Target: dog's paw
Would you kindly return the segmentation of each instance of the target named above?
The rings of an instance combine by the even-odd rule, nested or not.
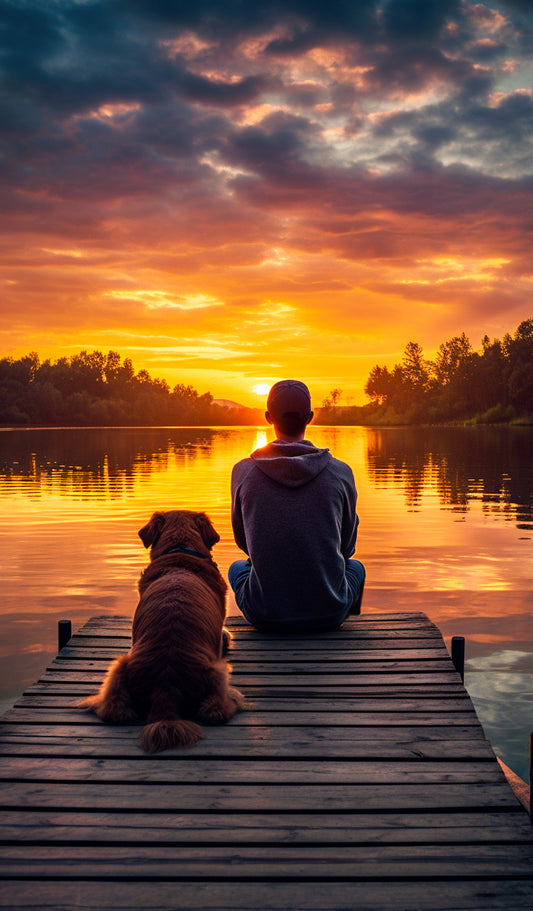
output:
[[[113,700],[102,698],[101,694],[97,694],[77,703],[77,707],[86,711],[92,711],[104,722],[116,724],[127,724],[139,722],[139,717],[137,713],[133,708],[128,700]]]
[[[228,721],[238,712],[244,708],[244,699],[241,693],[233,687],[229,687],[222,697],[218,693],[211,696],[204,700],[198,711],[198,719],[204,723],[213,725],[222,724]]]
[[[118,724],[134,724],[140,721],[139,715],[130,705],[123,705],[103,706],[102,709],[97,711],[97,715],[103,720],[109,723]]]
[[[75,707],[84,711],[96,713],[100,702],[100,697],[99,693],[88,697],[76,703]]]
[[[228,698],[232,701],[235,706],[236,713],[244,710],[245,702],[243,694],[235,688],[230,686],[228,689]]]
[[[233,713],[229,711],[229,707],[223,703],[218,695],[206,699],[199,708],[197,716],[198,720],[206,724],[213,725],[222,724],[229,720]]]
[[[232,635],[228,629],[223,628],[222,632],[221,651],[222,658],[226,656],[230,648],[232,638]]]

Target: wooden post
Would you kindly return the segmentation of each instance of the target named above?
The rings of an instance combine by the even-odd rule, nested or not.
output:
[[[456,669],[459,673],[461,677],[461,680],[464,684],[465,643],[465,638],[460,636],[454,636],[451,641],[451,653],[452,661]]]
[[[60,652],[70,639],[72,635],[72,625],[70,620],[59,620],[58,623],[58,649]]]
[[[530,733],[530,757],[529,770],[530,800],[530,819],[533,825],[533,733]]]

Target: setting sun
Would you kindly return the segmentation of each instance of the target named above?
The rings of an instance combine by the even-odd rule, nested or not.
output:
[[[267,396],[270,389],[270,385],[265,383],[259,383],[252,386],[252,392],[260,396]]]

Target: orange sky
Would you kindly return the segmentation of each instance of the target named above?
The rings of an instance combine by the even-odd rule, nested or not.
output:
[[[354,4],[290,2],[260,4],[260,12],[203,0],[190,10],[145,2],[58,3],[9,7],[5,94],[1,104],[5,123],[0,286],[3,334],[0,357],[37,351],[42,358],[74,354],[82,348],[115,349],[152,374],[251,405],[261,404],[251,387],[290,376],[307,380],[317,404],[334,386],[343,389],[341,403],[364,404],[364,382],[374,363],[396,363],[409,339],[419,341],[429,358],[441,342],[464,331],[477,349],[484,334],[500,337],[531,316],[531,184],[532,68],[526,45],[532,17],[520,4],[408,0]]]

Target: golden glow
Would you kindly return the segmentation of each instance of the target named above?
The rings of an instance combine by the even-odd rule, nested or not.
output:
[[[277,106],[265,103],[244,109],[238,121],[242,124],[252,125],[260,122],[269,114],[273,113],[278,110]]]
[[[258,449],[263,447],[267,444],[268,438],[266,430],[259,430],[258,428],[256,435],[255,441],[253,449]]]
[[[148,32],[147,79],[155,91],[138,95],[112,90],[100,73],[87,109],[85,95],[72,110],[58,103],[53,144],[39,133],[14,147],[26,150],[5,218],[2,315],[5,340],[0,355],[16,358],[35,350],[42,359],[73,355],[83,349],[115,350],[152,375],[249,406],[257,406],[256,386],[266,377],[301,376],[319,405],[334,387],[343,389],[343,403],[366,404],[364,386],[373,366],[400,362],[407,342],[417,340],[430,360],[444,341],[464,331],[478,350],[483,336],[501,337],[531,315],[525,250],[527,149],[522,123],[531,93],[531,69],[509,37],[522,26],[483,3],[463,4],[445,27],[458,46],[442,45],[442,54],[384,79],[382,62],[386,47],[363,48],[347,35],[290,50],[296,35],[305,36],[304,16],[261,17],[262,27],[236,29],[233,39],[194,27]],[[489,106],[491,117],[466,124],[454,102],[459,72],[471,73],[472,49],[491,49],[495,43],[507,46],[505,55],[479,57],[491,78],[476,104]],[[175,71],[178,103],[155,86]],[[498,123],[510,117],[508,151]],[[416,151],[434,162],[431,167],[417,167]],[[442,60],[464,60],[465,65],[442,66]],[[458,21],[467,16],[466,33]]]
[[[139,431],[137,439],[117,430],[115,459],[104,459],[109,434],[101,441],[98,431],[61,431],[71,444],[89,453],[84,467],[68,467],[68,452],[60,469],[40,460],[39,437],[35,437],[36,456],[25,466],[20,457],[20,471],[0,479],[0,510],[10,523],[10,534],[6,539],[6,565],[11,567],[14,588],[23,590],[28,601],[56,608],[93,593],[95,565],[99,574],[98,584],[106,591],[118,592],[117,613],[135,609],[134,583],[147,557],[136,535],[141,523],[155,509],[187,508],[207,511],[222,538],[214,553],[223,573],[240,553],[233,540],[230,521],[230,477],[233,464],[274,437],[271,426],[228,429],[205,437],[205,429],[178,430],[172,443],[164,430],[148,462],[137,462],[136,454],[158,431]],[[438,494],[438,475],[428,470],[415,508],[407,501],[410,473],[419,469],[418,462],[394,471],[388,462],[369,468],[369,455],[388,433],[359,427],[322,428],[311,425],[309,438],[353,467],[359,493],[361,528],[358,556],[369,566],[368,607],[384,610],[382,599],[389,595],[400,597],[405,590],[411,599],[421,592],[445,618],[452,617],[455,611],[486,617],[488,599],[497,595],[511,598],[530,590],[526,555],[531,541],[517,539],[516,528],[508,513],[493,511],[488,518],[478,494],[460,516]],[[30,564],[24,558],[29,537],[40,542]],[[462,595],[455,608],[447,598],[456,592]],[[61,568],[51,555],[61,552]],[[11,592],[6,589],[5,605],[9,605]],[[502,603],[494,600],[495,617]]]
[[[333,387],[342,388],[344,401],[365,404],[364,385],[373,365],[398,362],[409,339],[420,341],[429,359],[446,338],[464,329],[477,347],[484,332],[500,336],[514,327],[509,316],[501,315],[502,327],[467,317],[460,308],[469,284],[479,289],[482,275],[496,275],[505,268],[503,257],[440,260],[422,256],[417,261],[381,263],[379,267],[342,256],[342,248],[353,243],[372,246],[380,231],[350,240],[350,222],[332,221],[336,233],[324,235],[339,247],[339,252],[325,250],[320,257],[305,255],[291,243],[266,244],[253,237],[248,245],[238,235],[228,247],[218,243],[202,254],[184,236],[179,258],[172,254],[181,238],[168,244],[162,238],[159,249],[124,257],[116,263],[102,251],[50,247],[29,265],[3,272],[13,303],[27,314],[24,322],[11,325],[9,349],[0,353],[19,357],[35,349],[43,360],[73,354],[84,349],[116,350],[132,360],[136,370],[144,369],[173,383],[191,383],[199,392],[257,407],[257,393],[251,388],[264,377],[294,376],[307,382],[315,403],[320,403]],[[462,296],[451,301],[445,290],[462,278]],[[68,282],[68,294],[62,307],[58,307],[57,281]],[[386,213],[371,220],[386,229]],[[427,319],[432,310],[438,318],[433,330]],[[448,329],[441,327],[440,316],[447,312]],[[316,225],[329,230],[328,219]],[[88,260],[90,253],[91,268],[79,266]],[[407,309],[405,295],[413,293]],[[31,250],[19,254],[31,258]]]
[[[116,117],[123,117],[140,109],[140,104],[135,102],[136,103],[111,103],[103,105],[96,111],[94,116],[104,119],[112,119]]]
[[[43,252],[48,253],[55,256],[65,256],[77,258],[81,258],[83,255],[82,251],[75,249],[55,249],[43,247],[42,250]]]
[[[201,52],[212,46],[214,42],[210,43],[201,39],[193,31],[184,31],[180,37],[169,40],[162,41],[161,44],[165,49],[170,58],[177,56],[179,54],[188,59],[193,59]]]
[[[105,293],[107,296],[119,299],[138,301],[144,303],[148,309],[170,308],[171,309],[190,310],[203,309],[207,307],[219,306],[223,305],[223,302],[203,294],[175,296],[170,295],[165,292],[156,290],[113,290]]]
[[[262,383],[256,383],[252,388],[252,392],[260,396],[267,396],[272,384]]]

